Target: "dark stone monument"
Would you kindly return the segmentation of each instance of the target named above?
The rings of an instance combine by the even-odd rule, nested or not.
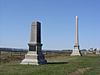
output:
[[[31,32],[31,36],[29,44],[28,42],[29,49],[28,53],[25,55],[25,59],[20,63],[23,64],[30,64],[37,65],[42,64],[46,64],[47,62],[45,59],[44,54],[43,56],[41,49],[42,51],[41,37],[41,23],[37,21],[33,22],[32,23]]]

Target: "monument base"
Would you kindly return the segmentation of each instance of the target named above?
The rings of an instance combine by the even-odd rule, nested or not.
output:
[[[98,50],[96,50],[96,55],[100,55],[100,51]]]
[[[22,60],[21,64],[29,64],[33,65],[46,64],[47,62],[45,59],[43,54],[41,53],[43,52],[39,52],[38,55],[36,51],[30,51],[25,55],[25,59],[23,60]]]
[[[82,56],[78,47],[75,47],[73,51],[72,52],[71,56]]]

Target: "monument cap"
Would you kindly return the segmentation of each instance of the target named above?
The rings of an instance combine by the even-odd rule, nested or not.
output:
[[[32,24],[32,25],[36,25],[41,24],[40,22],[36,20],[37,21],[33,21]]]

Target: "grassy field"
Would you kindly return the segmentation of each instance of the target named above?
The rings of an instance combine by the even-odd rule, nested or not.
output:
[[[19,60],[15,61],[14,59],[14,61],[6,62],[1,62],[0,65],[0,75],[100,75],[100,56],[84,56],[80,57],[76,56],[74,57],[63,55],[56,55],[50,56],[52,55],[46,55],[46,58],[49,63],[48,64],[36,66],[32,65],[22,65],[18,64],[21,62]]]

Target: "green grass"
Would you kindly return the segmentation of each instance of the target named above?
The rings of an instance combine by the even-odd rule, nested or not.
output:
[[[21,62],[17,61],[12,61],[8,63],[2,63],[1,61],[0,68],[0,75],[67,75],[71,73],[72,72],[77,71],[77,69],[84,68],[90,68],[89,70],[84,72],[85,73],[81,75],[100,75],[100,56],[81,56],[83,57],[77,56],[73,57],[64,55],[60,55],[58,56],[46,56],[46,59],[50,62],[69,62],[65,64],[64,63],[56,64],[57,63],[53,64],[48,64],[36,66],[32,65],[24,65],[18,64]]]

